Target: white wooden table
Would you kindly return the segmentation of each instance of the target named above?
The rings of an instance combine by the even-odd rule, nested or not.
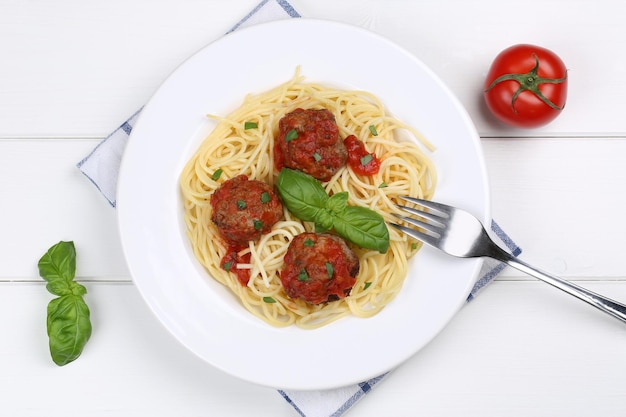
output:
[[[0,351],[0,416],[297,416],[296,412],[272,389],[251,385],[217,371],[187,352],[154,319],[132,283],[122,255],[114,211],[74,164],[147,100],[167,75],[186,57],[225,32],[257,4],[258,0],[218,1],[165,0],[49,1],[0,0]],[[402,45],[424,61],[448,84],[467,108],[482,138],[491,183],[494,218],[524,250],[524,260],[613,298],[626,302],[626,218],[625,214],[626,154],[626,12],[620,0],[529,0],[523,3],[509,1],[291,0],[292,4],[302,16],[338,20],[371,29]],[[355,416],[626,416],[626,325],[556,290],[512,270],[508,270],[469,304],[433,342],[397,370],[348,413]],[[539,44],[557,52],[569,67],[570,93],[566,109],[556,121],[543,128],[529,131],[509,129],[493,122],[481,101],[481,84],[493,57],[506,46],[523,42]],[[58,368],[49,359],[45,326],[45,307],[50,298],[35,264],[48,247],[60,240],[77,242],[79,279],[88,287],[95,331],[82,357],[69,366]]]

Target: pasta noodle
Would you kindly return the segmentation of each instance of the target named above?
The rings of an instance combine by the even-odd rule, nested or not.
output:
[[[393,299],[400,290],[408,271],[408,259],[415,254],[420,246],[390,227],[390,246],[386,254],[354,247],[360,262],[360,271],[350,295],[343,299],[319,305],[311,305],[302,300],[289,298],[283,289],[279,277],[284,255],[292,238],[298,234],[314,230],[314,225],[300,221],[284,209],[284,218],[257,242],[252,242],[239,254],[250,253],[250,263],[237,266],[250,269],[250,279],[247,286],[241,285],[233,275],[219,267],[226,250],[211,219],[210,196],[224,181],[240,174],[274,185],[277,174],[273,161],[274,139],[277,135],[278,121],[286,114],[297,108],[314,109],[325,108],[334,113],[342,138],[354,133],[381,161],[380,171],[372,176],[358,176],[345,166],[323,185],[329,194],[344,191],[349,191],[349,204],[369,207],[382,214],[385,220],[393,220],[392,213],[400,213],[393,202],[398,195],[409,195],[421,198],[431,198],[436,182],[436,172],[427,154],[433,148],[416,130],[387,114],[382,104],[373,94],[363,91],[346,91],[305,82],[298,69],[289,81],[264,93],[247,96],[242,105],[226,117],[208,115],[218,123],[183,169],[180,179],[185,211],[184,216],[188,235],[196,257],[212,277],[232,291],[249,311],[274,326],[296,325],[303,328],[316,328],[348,315],[370,317],[378,312]],[[256,128],[244,129],[245,122],[256,122]],[[213,174],[220,169],[222,173],[219,179],[213,179]],[[376,137],[369,127],[375,126]]]

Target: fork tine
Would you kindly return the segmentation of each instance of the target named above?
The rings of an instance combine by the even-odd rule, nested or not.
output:
[[[434,202],[429,200],[425,200],[407,196],[400,196],[398,197],[404,200],[426,208],[437,211],[446,215],[449,216],[454,209],[450,206],[440,203]]]
[[[412,225],[424,230],[428,234],[434,237],[440,237],[442,230],[443,225],[437,225],[430,223],[411,217],[404,216],[398,215],[394,213],[394,216]]]
[[[432,225],[433,224],[441,227],[445,227],[445,224],[441,222],[442,216],[425,211],[410,207],[399,205],[395,206],[411,214],[416,215],[430,221]]]
[[[430,245],[434,247],[438,247],[439,239],[427,234],[411,228],[394,223],[389,222],[389,224],[400,231],[420,241]]]

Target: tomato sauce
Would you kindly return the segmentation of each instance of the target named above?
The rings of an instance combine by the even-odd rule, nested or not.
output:
[[[344,141],[346,147],[348,152],[348,158],[347,162],[354,172],[360,175],[369,176],[376,174],[380,168],[380,161],[374,153],[369,153],[366,149],[364,143],[355,136],[350,134]]]
[[[236,246],[238,245],[232,245],[227,248],[227,251],[220,263],[220,267],[225,270],[234,274],[242,286],[247,286],[250,276],[250,270],[237,268],[238,263],[250,263],[251,255],[249,252],[241,256],[237,253],[246,247]]]

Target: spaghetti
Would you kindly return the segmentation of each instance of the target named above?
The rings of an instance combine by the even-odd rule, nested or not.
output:
[[[303,328],[316,328],[348,315],[367,317],[373,316],[392,300],[400,290],[408,271],[408,259],[415,254],[419,246],[392,228],[389,249],[385,254],[353,247],[360,261],[360,272],[349,296],[340,300],[318,305],[311,305],[300,299],[291,299],[282,288],[279,275],[289,243],[296,235],[315,229],[313,224],[300,221],[285,209],[283,218],[269,232],[240,252],[241,256],[249,254],[250,262],[237,267],[250,269],[250,278],[247,285],[241,285],[234,275],[220,268],[220,261],[227,249],[220,240],[216,227],[211,221],[210,196],[224,181],[240,174],[265,182],[273,187],[277,176],[273,161],[274,139],[277,135],[278,121],[286,114],[297,108],[313,109],[326,108],[334,114],[342,137],[354,135],[365,144],[369,152],[376,154],[381,162],[379,172],[370,176],[359,176],[345,166],[323,185],[329,195],[348,190],[350,205],[361,205],[381,213],[386,220],[392,220],[392,213],[399,213],[394,201],[399,194],[428,199],[432,196],[436,182],[436,172],[427,152],[434,148],[416,130],[387,114],[382,104],[373,94],[363,91],[346,91],[306,82],[297,70],[294,77],[285,83],[264,93],[247,96],[242,105],[226,117],[207,115],[218,123],[183,169],[180,179],[187,233],[196,257],[213,278],[230,289],[250,312],[274,326],[296,325]]]

